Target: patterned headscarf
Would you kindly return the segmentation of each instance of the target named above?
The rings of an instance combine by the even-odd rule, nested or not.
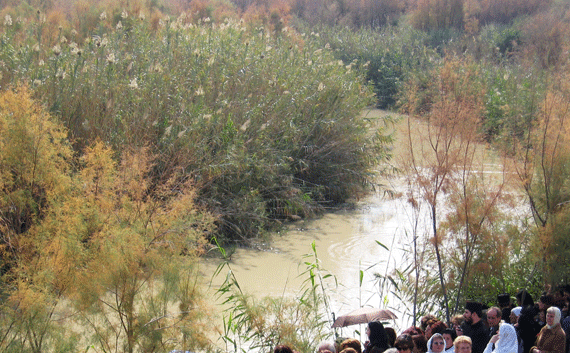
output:
[[[518,341],[516,332],[515,327],[509,324],[503,323],[499,329],[499,340],[495,344],[495,349],[492,353],[518,353]]]

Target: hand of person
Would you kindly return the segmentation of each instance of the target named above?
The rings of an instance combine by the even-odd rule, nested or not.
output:
[[[493,335],[490,340],[490,342],[494,344],[495,343],[499,340],[499,333],[498,333],[494,335]],[[538,353],[537,351],[536,353]]]

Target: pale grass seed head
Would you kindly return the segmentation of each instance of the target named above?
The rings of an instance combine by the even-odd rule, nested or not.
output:
[[[116,61],[115,54],[113,53],[109,53],[106,58],[106,60],[109,64],[113,64],[117,62]]]
[[[58,70],[56,74],[56,78],[60,79],[61,80],[65,78],[66,76],[66,71],[61,69],[62,68],[58,69]]]
[[[59,44],[56,44],[52,49],[53,52],[55,56],[59,56],[61,53],[61,48]]]
[[[4,26],[9,27],[10,25],[11,27],[13,23],[12,22],[12,16],[11,18],[10,14],[6,14],[5,17],[4,22]]]
[[[129,86],[129,87],[133,89],[137,89],[139,88],[137,80],[137,78],[134,78],[130,81]]]

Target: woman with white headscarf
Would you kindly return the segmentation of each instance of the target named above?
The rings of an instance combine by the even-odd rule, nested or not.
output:
[[[427,345],[428,349],[428,353],[441,353],[444,351],[445,347],[445,341],[442,335],[438,333],[434,333],[428,341]]]
[[[546,324],[539,333],[536,341],[536,345],[530,349],[530,353],[564,353],[565,349],[566,339],[565,334],[560,324],[561,313],[559,308],[553,306],[546,310]]]
[[[491,337],[491,338],[485,349],[484,353],[519,353],[519,345],[515,328],[512,325],[504,323],[499,328],[498,333]],[[496,347],[493,351],[493,344]]]

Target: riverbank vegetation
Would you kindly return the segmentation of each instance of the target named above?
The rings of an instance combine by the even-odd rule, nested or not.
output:
[[[523,0],[504,1],[456,0],[364,1],[308,0],[76,1],[2,1],[0,56],[0,240],[2,299],[0,346],[3,351],[76,351],[80,346],[99,351],[162,351],[181,346],[188,349],[213,349],[205,332],[202,297],[196,283],[195,260],[215,244],[246,243],[260,238],[290,220],[309,218],[382,186],[379,177],[387,177],[392,139],[387,119],[368,119],[360,113],[371,106],[402,112],[428,126],[423,142],[408,137],[406,159],[399,165],[412,189],[408,200],[418,208],[428,206],[432,223],[418,247],[410,250],[416,266],[390,277],[402,297],[432,312],[434,307],[453,313],[467,296],[490,304],[498,293],[523,288],[537,290],[570,282],[566,264],[570,247],[568,236],[568,116],[570,112],[568,8],[567,2]],[[484,163],[477,159],[483,146],[497,154],[500,165],[491,178],[480,172]],[[90,328],[93,338],[61,327],[63,321]],[[314,342],[301,336],[298,348],[309,351]],[[243,297],[241,318],[253,318]],[[318,300],[302,300],[308,312],[318,306]],[[418,154],[418,143],[427,148]]]

